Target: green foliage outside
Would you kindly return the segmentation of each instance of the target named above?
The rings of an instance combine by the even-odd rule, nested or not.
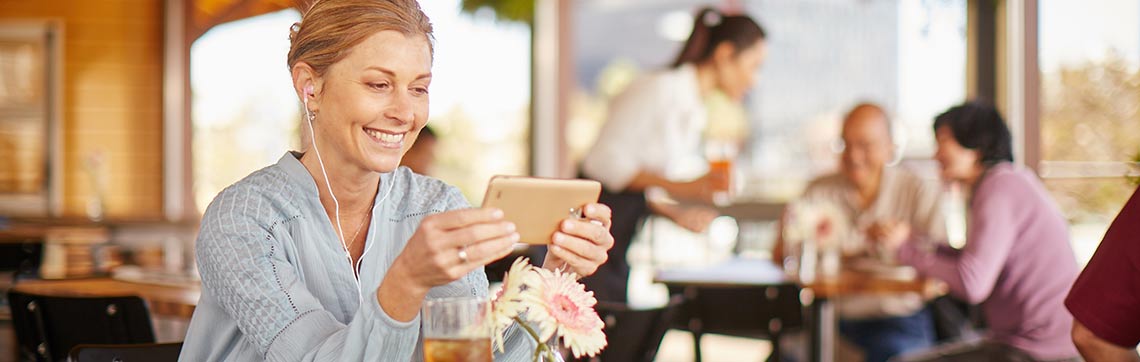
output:
[[[1043,74],[1042,85],[1041,143],[1043,160],[1051,161],[1080,161],[1105,162],[1140,161],[1140,108],[1140,71],[1118,54],[1111,53],[1103,60],[1063,68],[1055,73]],[[1119,177],[1083,179],[1049,180],[1045,183],[1072,222],[1104,222],[1114,217],[1134,190],[1137,181],[1122,173]]]
[[[482,9],[491,9],[499,20],[525,23],[529,25],[533,23],[534,18],[535,0],[461,0],[461,8],[463,12],[473,14]]]

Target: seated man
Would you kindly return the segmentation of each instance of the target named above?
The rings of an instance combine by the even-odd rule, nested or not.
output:
[[[809,184],[803,196],[805,200],[824,201],[836,204],[849,218],[849,224],[855,227],[858,235],[872,234],[879,223],[887,221],[904,221],[913,225],[917,232],[935,236],[932,240],[945,240],[945,225],[942,214],[940,189],[937,183],[927,183],[907,170],[888,166],[895,147],[891,138],[890,122],[884,110],[877,105],[865,103],[856,106],[845,117],[842,130],[843,149],[838,173],[820,177]],[[936,342],[931,312],[925,308],[926,300],[918,293],[887,295],[861,295],[843,298],[836,304],[841,317],[840,331],[843,336],[862,349],[868,362],[881,362],[901,353],[931,346]],[[878,253],[873,252],[860,236],[855,243],[862,262],[893,264]],[[782,243],[777,243],[776,257],[782,254]]]

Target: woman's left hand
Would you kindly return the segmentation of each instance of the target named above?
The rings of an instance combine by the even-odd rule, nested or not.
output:
[[[607,261],[609,249],[613,247],[614,239],[610,233],[611,219],[611,209],[605,205],[596,203],[584,206],[583,219],[567,219],[560,224],[559,231],[554,233],[546,255],[543,267],[552,270],[562,267],[583,277],[593,274],[599,266]]]
[[[894,220],[887,220],[875,223],[868,231],[868,234],[872,240],[876,242],[889,253],[894,253],[911,237],[911,229],[909,224]]]

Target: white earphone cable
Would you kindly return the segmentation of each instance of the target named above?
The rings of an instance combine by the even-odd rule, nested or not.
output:
[[[312,124],[313,120],[313,116],[308,107],[307,94],[303,99],[307,123],[310,130],[310,139],[315,153],[317,157],[326,186],[334,203],[334,215],[336,220],[337,230],[350,270],[354,277],[354,280],[357,286],[358,295],[358,299],[361,303],[363,299],[359,278],[356,274],[356,269],[352,267],[354,264],[344,236],[339,214],[339,203],[332,189],[316,140],[315,130]]]
[[[374,244],[368,244],[367,241],[374,234],[374,229],[370,225],[368,234],[365,241],[366,245],[365,249],[362,253],[361,258],[354,263],[346,241],[344,237],[339,215],[339,203],[332,189],[316,140],[315,130],[312,124],[313,117],[308,107],[307,94],[303,100],[307,123],[310,130],[310,136],[314,151],[317,157],[326,186],[334,203],[337,229],[343,249],[357,287],[359,302],[363,305],[363,296],[362,287],[358,276],[356,272],[361,266],[364,257]],[[385,193],[372,207],[373,214],[370,218],[374,217],[374,212],[376,207],[382,204],[391,193],[395,185],[395,172],[391,180],[389,181],[390,185],[388,189]]]
[[[335,209],[335,215],[338,233],[346,254],[348,253],[348,248],[344,237],[339,215],[339,203],[333,191],[316,141],[315,131],[312,122],[312,116],[307,106],[307,98],[304,100],[307,122],[310,129],[310,136],[313,147],[317,157],[326,186],[334,203]],[[349,256],[350,260],[351,262],[351,256]]]

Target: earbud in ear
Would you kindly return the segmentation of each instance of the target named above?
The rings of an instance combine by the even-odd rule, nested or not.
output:
[[[309,85],[304,88],[305,97],[306,96],[314,96],[313,87],[312,85]]]

